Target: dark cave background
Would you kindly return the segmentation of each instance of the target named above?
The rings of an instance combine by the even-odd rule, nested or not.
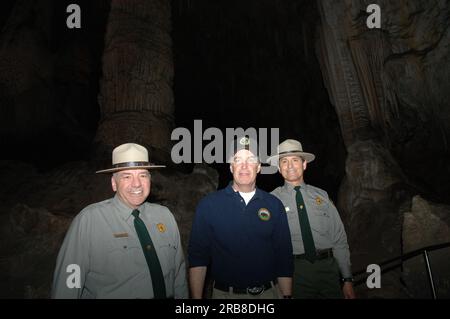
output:
[[[82,9],[82,29],[70,29],[66,27],[66,8],[73,1],[9,1],[3,5],[0,23],[3,29],[8,20],[17,15],[17,20],[26,20],[15,33],[13,38],[8,38],[4,31],[2,37],[3,51],[8,50],[15,54],[13,65],[9,65],[8,73],[24,78],[25,85],[16,92],[4,85],[1,89],[2,103],[2,111],[1,146],[12,151],[2,153],[2,158],[9,160],[18,160],[31,163],[40,171],[47,171],[71,161],[86,160],[90,157],[92,143],[98,124],[100,114],[97,98],[101,73],[101,60],[104,44],[104,35],[109,7],[107,1],[77,1]]]
[[[317,158],[308,171],[308,179],[311,184],[321,185],[336,200],[337,189],[344,173],[345,150],[336,114],[326,91],[314,49],[315,28],[319,18],[315,4],[307,1],[287,1],[282,5],[273,1],[262,1],[256,7],[254,2],[172,1],[172,32],[175,74],[173,87],[175,102],[175,126],[193,130],[193,119],[202,119],[204,131],[209,127],[226,128],[280,128],[280,141],[289,138],[300,139],[305,150],[315,153]],[[2,154],[3,159],[25,161],[34,165],[41,171],[47,171],[71,161],[88,160],[92,155],[92,144],[100,117],[97,99],[101,74],[101,62],[108,9],[108,1],[77,1],[82,9],[82,29],[69,29],[64,25],[68,14],[64,10],[72,1],[39,1],[37,6],[40,11],[29,17],[28,22],[35,37],[33,51],[47,56],[44,66],[36,59],[27,63],[37,64],[48,73],[43,84],[36,78],[26,92],[21,92],[21,101],[8,100],[8,88],[3,89],[2,113],[8,126],[2,128],[1,146],[11,151]],[[269,192],[283,181],[279,174],[258,176],[258,186]],[[219,187],[224,187],[231,178],[227,165],[214,163],[213,167],[219,171]],[[15,5],[12,0],[3,12],[0,24],[4,25]],[[21,42],[16,50],[27,50],[29,45]],[[181,165],[180,170],[190,171],[194,165]],[[20,42],[24,38],[9,40]],[[23,72],[31,71],[22,66]],[[56,144],[58,152],[53,151]]]
[[[272,1],[260,1],[257,6],[252,2],[219,2],[203,1],[191,2],[188,8],[185,1],[175,1],[172,10],[175,71],[174,91],[175,95],[175,118],[177,126],[193,129],[193,119],[202,119],[204,128],[217,126],[224,132],[226,128],[280,128],[280,141],[290,138],[301,140],[304,149],[317,154],[317,161],[313,162],[307,176],[310,183],[321,185],[336,198],[337,189],[344,172],[345,151],[335,111],[329,101],[328,94],[324,86],[318,61],[314,52],[314,39],[316,23],[319,17],[313,2],[304,1],[286,1],[282,4]],[[283,182],[278,174],[258,176],[258,185],[269,192]],[[215,165],[220,173],[219,187],[224,187],[231,177],[227,165]]]
[[[195,118],[203,121],[203,128],[280,128],[280,141],[289,138],[299,139],[306,151],[316,154],[316,160],[307,167],[306,182],[326,190],[339,209],[348,233],[355,269],[401,254],[410,249],[449,240],[450,210],[450,153],[447,141],[450,136],[448,95],[450,91],[449,30],[450,7],[442,1],[412,1],[407,5],[396,5],[388,1],[380,1],[385,17],[381,31],[369,31],[360,25],[367,15],[363,10],[371,1],[337,2],[285,0],[236,1],[174,0],[170,2],[170,43],[173,66],[172,90],[174,111],[168,115],[166,128],[185,127],[192,132]],[[0,193],[1,253],[5,261],[0,266],[0,281],[4,287],[1,297],[46,297],[56,254],[70,220],[86,205],[112,195],[106,178],[92,175],[104,159],[98,157],[98,131],[103,119],[100,103],[105,72],[105,48],[111,49],[107,31],[111,9],[118,1],[17,0],[2,2],[0,14],[0,138],[0,174],[4,185]],[[224,186],[232,179],[227,164],[210,165],[214,170],[202,171],[192,164],[172,165],[158,155],[157,159],[169,165],[167,172],[156,175],[150,200],[167,205],[177,218],[185,244],[189,234],[191,218],[197,202],[205,193]],[[366,121],[358,104],[344,110],[338,77],[359,81],[371,118]],[[81,29],[68,29],[66,7],[76,2],[82,9]],[[258,176],[257,185],[269,192],[283,182],[279,174]],[[397,276],[403,280],[423,273],[423,269],[414,264]],[[118,19],[116,24],[123,27],[123,39],[136,37],[129,21]],[[410,286],[406,297],[424,297],[425,283]],[[348,50],[355,69],[351,75],[340,71],[347,62],[343,50]],[[383,297],[405,297],[400,288],[390,289]],[[450,290],[450,276],[437,279],[447,294]],[[438,258],[437,269],[445,268],[446,254]],[[349,99],[355,97],[354,84],[347,84]],[[439,223],[427,222],[430,215],[439,217]],[[337,25],[333,25],[332,12],[336,12]],[[19,239],[13,237],[14,228],[20,233]],[[338,45],[323,49],[334,40]],[[37,252],[31,242],[40,242]],[[141,41],[144,48],[153,42]],[[121,124],[128,126],[125,114]],[[13,273],[20,268],[23,274]]]

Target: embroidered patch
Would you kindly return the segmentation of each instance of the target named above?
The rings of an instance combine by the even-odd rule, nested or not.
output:
[[[166,231],[166,227],[163,223],[159,223],[158,222],[157,227],[159,231],[160,232],[162,233]]]
[[[264,208],[260,208],[258,211],[258,217],[263,221],[268,221],[270,219],[271,215],[270,211],[268,209]]]
[[[315,200],[317,205],[321,205],[323,203],[323,199],[318,196],[317,196]]]

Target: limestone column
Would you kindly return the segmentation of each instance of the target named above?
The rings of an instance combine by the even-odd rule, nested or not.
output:
[[[338,201],[339,211],[344,220],[349,239],[353,261],[356,265],[355,270],[371,262],[377,262],[399,255],[400,251],[402,214],[399,208],[407,198],[406,179],[401,169],[388,148],[384,136],[385,93],[380,83],[384,50],[379,48],[383,39],[374,34],[371,39],[373,44],[368,46],[362,37],[363,27],[358,19],[352,16],[352,9],[358,17],[359,9],[365,7],[357,1],[353,2],[318,0],[321,22],[318,45],[318,55],[325,81],[332,103],[335,107],[339,120],[344,141],[347,150],[346,175],[340,186]]]
[[[95,140],[96,161],[110,161],[111,149],[120,144],[128,142],[135,142],[146,146],[150,152],[151,161],[163,161],[167,163],[170,152],[170,134],[173,127],[174,101],[172,88],[173,72],[173,62],[170,33],[171,29],[171,10],[170,1],[162,0],[112,0],[106,31],[99,99],[101,118]]]

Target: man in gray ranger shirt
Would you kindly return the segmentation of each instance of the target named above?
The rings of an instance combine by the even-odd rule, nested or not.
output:
[[[283,202],[287,214],[293,248],[295,267],[293,282],[293,298],[342,298],[351,299],[355,298],[352,275],[350,265],[350,254],[345,230],[337,210],[325,191],[305,183],[303,175],[308,163],[314,160],[314,155],[303,151],[301,143],[295,140],[289,139],[279,145],[277,154],[267,159],[271,165],[278,166],[279,170],[285,181],[284,185],[275,189],[272,193]]]
[[[67,233],[57,258],[52,289],[52,298],[188,298],[185,264],[178,227],[174,218],[167,207],[145,202],[150,192],[151,180],[150,169],[165,167],[148,163],[148,150],[138,144],[128,143],[116,147],[113,151],[112,168],[96,172],[112,174],[111,180],[112,188],[116,193],[113,198],[87,206],[75,217]]]

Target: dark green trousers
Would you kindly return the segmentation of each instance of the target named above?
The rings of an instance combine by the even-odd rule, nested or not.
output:
[[[328,259],[317,260],[313,263],[303,259],[295,259],[295,269],[293,281],[293,298],[300,299],[318,299],[322,298],[331,299],[340,299],[344,297],[343,294],[340,279],[340,273],[338,265],[334,258],[326,258]]]

